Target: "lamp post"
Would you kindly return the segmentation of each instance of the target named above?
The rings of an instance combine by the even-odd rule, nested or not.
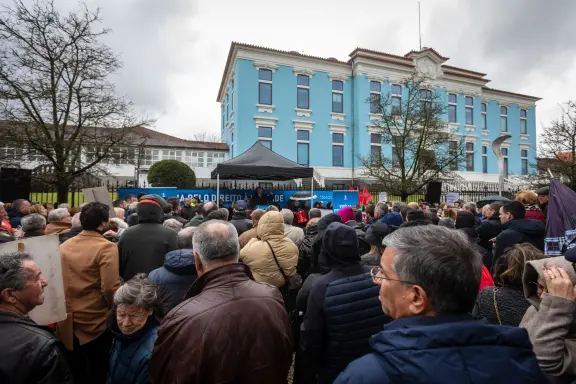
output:
[[[512,137],[508,133],[499,137],[493,141],[492,146],[493,151],[496,156],[498,162],[499,178],[499,193],[501,196],[504,189],[504,177],[505,179],[504,170],[504,158],[501,152],[501,147],[503,142]]]

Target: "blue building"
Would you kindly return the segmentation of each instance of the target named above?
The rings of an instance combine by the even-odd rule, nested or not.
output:
[[[365,155],[378,151],[391,154],[390,144],[383,144],[371,122],[375,119],[366,100],[372,95],[390,94],[400,102],[405,93],[400,82],[417,70],[428,75],[431,80],[430,86],[447,104],[446,120],[458,141],[464,135],[467,150],[465,167],[457,172],[464,180],[494,182],[498,181],[498,163],[491,146],[492,142],[503,134],[512,135],[502,146],[506,174],[514,175],[529,174],[536,161],[535,103],[539,98],[486,87],[486,74],[446,65],[448,60],[433,49],[427,48],[400,56],[358,48],[353,51],[346,62],[331,58],[325,58],[237,43],[232,43],[220,87],[217,101],[221,103],[221,134],[229,149],[229,158],[237,156],[259,141],[281,155],[296,162],[315,167],[315,180],[322,186],[338,188],[355,180],[371,181],[364,178],[358,155]]]

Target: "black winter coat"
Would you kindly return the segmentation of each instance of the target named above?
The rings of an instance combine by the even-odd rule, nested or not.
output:
[[[476,227],[476,231],[478,234],[479,240],[478,244],[490,252],[493,249],[492,244],[489,240],[495,238],[499,235],[502,230],[502,225],[498,213],[496,213],[489,218],[483,221],[480,225]]]
[[[297,266],[297,272],[304,280],[308,274],[310,269],[313,252],[313,245],[314,239],[318,233],[318,228],[317,224],[313,224],[308,227],[303,241],[299,249],[299,258]]]
[[[72,227],[69,232],[63,235],[62,236],[62,243],[76,236],[81,232],[83,231],[82,227]]]
[[[370,352],[369,337],[383,330],[383,325],[391,320],[383,313],[378,297],[379,288],[373,282],[369,273],[369,268],[358,264],[347,267],[335,269],[316,280],[312,287],[308,302],[308,306],[301,330],[301,348],[305,357],[299,360],[308,364],[304,367],[299,367],[295,383],[311,383],[316,373],[319,384],[332,383],[339,373],[344,370],[349,363],[365,354]]]
[[[354,220],[349,221],[345,223],[348,227],[349,226],[355,230],[358,239],[358,243],[359,255],[363,255],[369,252],[371,248],[370,244],[368,244],[365,240],[365,233],[362,229],[362,225]]]
[[[29,318],[12,313],[1,312],[0,317],[0,351],[2,351],[2,358],[0,358],[0,383],[21,384],[72,384],[74,380],[66,358],[68,353],[61,342],[53,333],[49,327],[41,326],[37,324]]]
[[[192,249],[181,249],[167,253],[164,260],[164,265],[160,268],[153,270],[147,277],[158,286],[162,300],[163,306],[167,313],[182,301],[187,292],[197,278],[197,274]]]
[[[160,207],[155,207],[150,204],[145,204],[144,207],[138,206],[139,224],[129,228],[124,231],[118,243],[120,262],[119,268],[121,277],[126,281],[138,273],[149,273],[153,270],[164,265],[164,256],[169,252],[177,249],[177,235],[175,231],[162,225],[162,221],[163,213]]]
[[[248,219],[243,215],[234,214],[231,219],[230,222],[236,229],[238,233],[238,236],[249,230],[253,227],[252,221]]]
[[[493,266],[504,253],[507,248],[516,244],[525,243],[529,243],[533,245],[537,248],[543,251],[544,249],[545,227],[544,223],[538,220],[528,219],[514,219],[502,225],[503,230],[497,237],[494,252],[494,259]]]

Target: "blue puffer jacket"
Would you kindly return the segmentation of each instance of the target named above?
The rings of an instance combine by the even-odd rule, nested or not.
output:
[[[510,384],[510,383],[535,384],[548,383],[540,369],[525,329],[506,326],[492,325],[483,320],[475,320],[469,315],[444,317],[426,317],[420,316],[404,318],[394,321],[385,326],[383,331],[371,338],[370,344],[375,351],[352,362],[336,380],[334,384],[353,383],[372,384],[407,383]]]
[[[159,326],[154,320],[150,319],[148,324],[141,330],[131,335],[125,335],[121,333],[117,326],[114,312],[109,320],[109,328],[114,337],[114,342],[110,358],[110,363],[108,379],[108,384],[149,384],[149,373],[148,366],[149,362],[157,336]],[[115,319],[111,319],[113,315]]]
[[[163,267],[158,268],[154,270],[148,275],[148,279],[155,283],[159,288],[164,308],[166,313],[181,302],[188,290],[198,277],[194,262],[193,252],[192,249],[181,249],[170,252],[166,254]]]

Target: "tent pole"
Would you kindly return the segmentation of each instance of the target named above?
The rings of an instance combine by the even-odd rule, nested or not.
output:
[[[314,203],[314,184],[313,186],[314,181],[314,177],[312,175],[311,182],[311,199],[310,210],[313,207]]]
[[[217,190],[216,203],[218,208],[220,208],[219,205],[219,195],[220,189],[219,180],[220,182],[219,176],[219,172],[217,175]]]

